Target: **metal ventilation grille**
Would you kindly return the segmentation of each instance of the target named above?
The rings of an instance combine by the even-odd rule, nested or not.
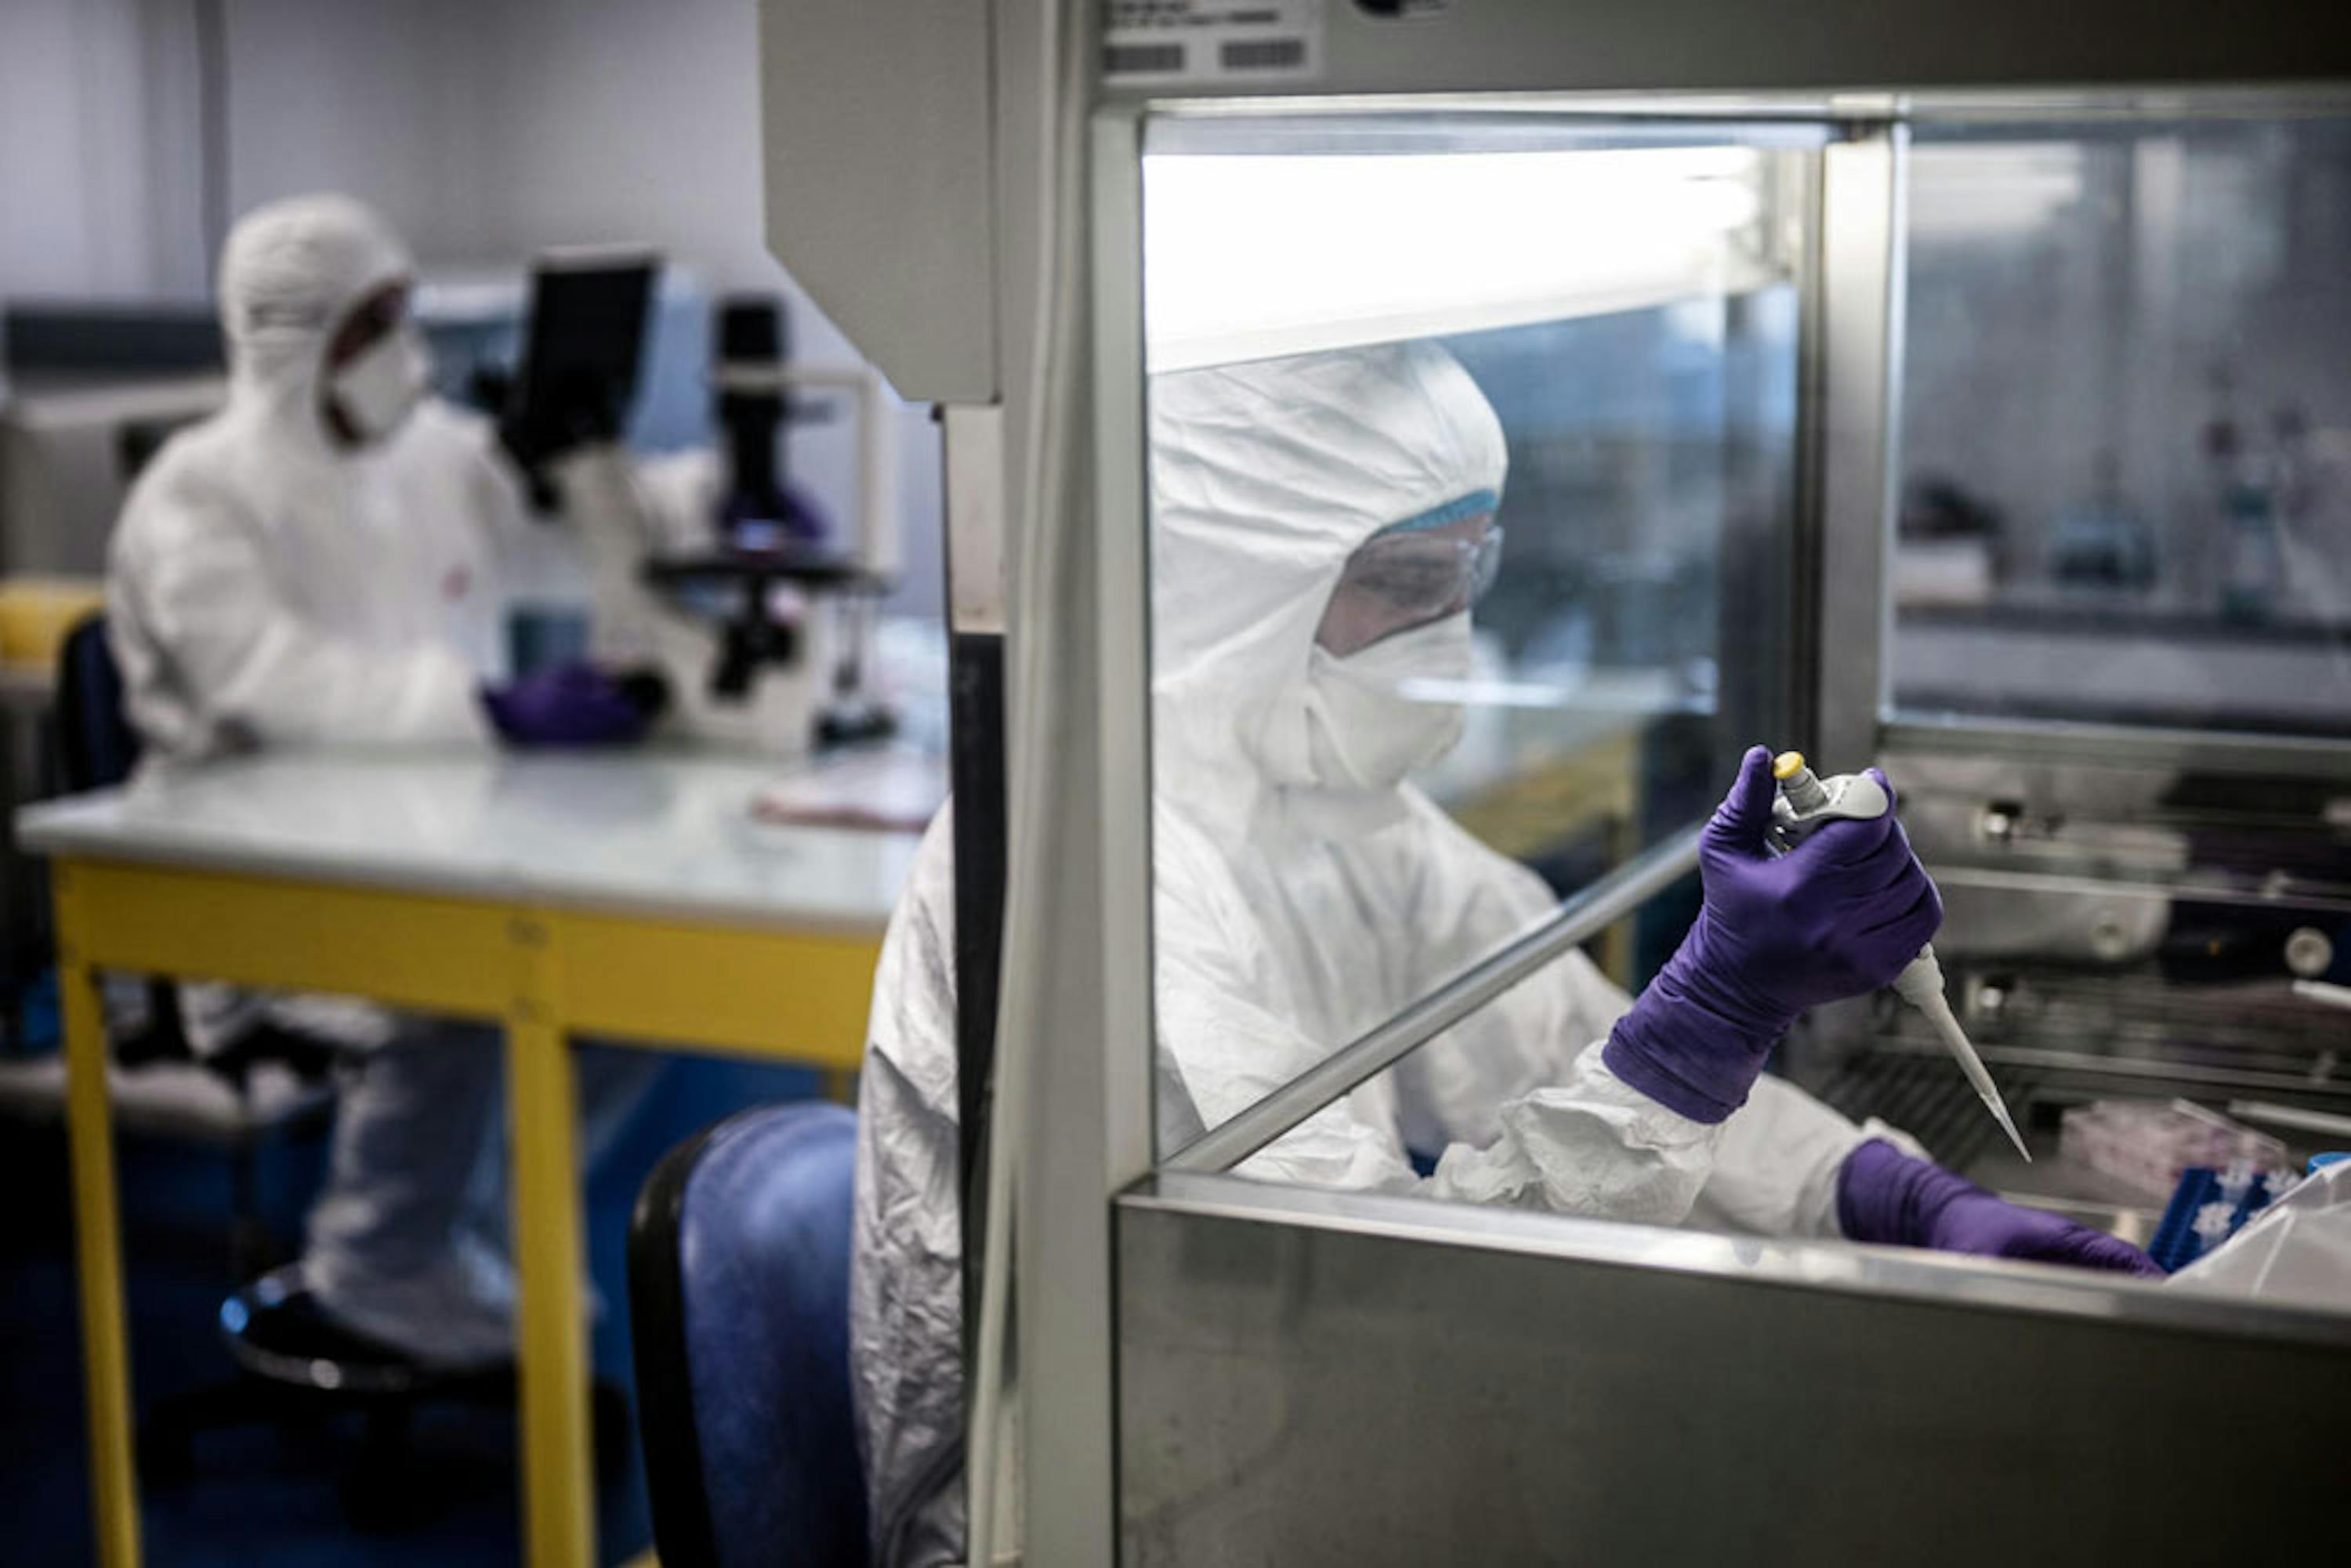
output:
[[[1964,1172],[1989,1150],[2008,1148],[2004,1137],[1948,1056],[1938,1049],[1932,1056],[1903,1051],[1870,1050],[1846,1061],[1816,1092],[1825,1103],[1856,1122],[1875,1116],[1917,1139],[1941,1165]],[[1987,1066],[2020,1127],[2029,1132],[2035,1125],[2034,1103],[2049,1075],[2043,1069],[2002,1067],[1987,1060]]]

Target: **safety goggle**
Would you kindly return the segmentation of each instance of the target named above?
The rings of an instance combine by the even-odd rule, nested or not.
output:
[[[1491,588],[1498,575],[1505,531],[1499,526],[1490,526],[1476,538],[1434,536],[1424,532],[1392,532],[1374,538],[1356,551],[1342,572],[1340,591],[1375,598],[1392,610],[1401,624],[1433,618],[1473,607]]]

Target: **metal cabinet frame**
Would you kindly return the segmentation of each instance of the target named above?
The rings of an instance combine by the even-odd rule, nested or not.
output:
[[[1121,1379],[1143,1375],[1121,1332],[1186,1307],[1182,1281],[1140,1270],[1198,1222],[1202,1260],[1228,1255],[1233,1208],[1303,1256],[1360,1231],[1321,1198],[1218,1178],[1213,1217],[1152,1172],[1148,657],[1138,180],[1142,118],[1155,107],[1209,112],[1264,90],[1242,79],[1197,83],[1168,103],[1092,69],[1104,7],[1068,0],[761,0],[770,245],[904,394],[944,403],[957,631],[991,653],[1045,629],[1069,672],[1049,689],[1050,724],[1013,706],[1005,753],[1051,779],[1065,807],[1049,826],[1050,918],[1006,967],[1052,982],[1031,1024],[1038,1054],[1017,1197],[1027,1560],[1094,1567],[1116,1556],[1120,1447]],[[1432,0],[1398,6],[1325,0],[1301,7],[1321,31],[1320,75],[1273,107],[1382,108],[1569,102],[1595,113],[1780,114],[1840,123],[1847,134],[1819,159],[1817,244],[1805,306],[1797,585],[1813,584],[1780,700],[1789,732],[1841,761],[1910,737],[1883,722],[1884,563],[1900,379],[1901,120],[1910,107],[1994,114],[2026,93],[2037,107],[2150,113],[2291,104],[2297,87],[2351,82],[2351,8],[2301,0],[2088,0],[2061,12],[2030,0],[1906,0],[1831,7],[1774,0],[1655,0],[1614,6],[1541,0]],[[1016,461],[1050,411],[1031,406],[1042,295],[1032,287],[1047,228],[1036,221],[1064,177],[1063,153],[1091,165],[1069,201],[1084,240],[1072,280],[1088,414],[1060,432],[1093,478],[1047,519]],[[1756,1278],[1737,1246],[1685,1237],[1687,1269],[1600,1256],[1608,1242],[1656,1241],[1533,1216],[1506,1249],[1478,1213],[1415,1216],[1445,1236],[1381,1236],[1388,1258],[1531,1257],[1601,1288],[1595,1268],[1659,1288],[1694,1282],[1730,1304]],[[2006,1330],[2136,1344],[2144,1291],[2031,1276],[2035,1295],[2001,1307]],[[2122,732],[2106,754],[2342,770],[2335,752]],[[2311,1389],[2342,1378],[2339,1327],[2246,1312],[2247,1333],[2295,1357]],[[1041,538],[1065,545],[1078,581],[1050,604],[1002,594]],[[1847,1270],[1852,1249],[1797,1248],[1767,1289],[1826,1309],[1818,1269]],[[2205,1495],[2225,1497],[2232,1465],[2262,1486],[2319,1447],[2263,1444],[2224,1458]],[[2030,751],[2054,737],[2010,727],[1951,740]],[[1928,1343],[1947,1315],[1930,1302],[1898,1316]],[[1123,1411],[1130,1472],[1142,1407],[1130,1396]],[[1445,1343],[1472,1344],[1479,1327],[1453,1322]],[[1984,1481],[1982,1447],[1959,1457]],[[1980,1276],[1937,1274],[1938,1291]]]
[[[1350,1561],[1417,1538],[1381,1500],[1384,1486],[1429,1502],[1407,1472],[1447,1459],[1391,1454],[1395,1418],[1363,1390],[1398,1374],[1391,1364],[1336,1370],[1313,1353],[1316,1333],[1345,1342],[1351,1302],[1318,1287],[1321,1270],[1358,1270],[1396,1299],[1369,1344],[1421,1354],[1453,1377],[1509,1376],[1504,1349],[1526,1342],[1512,1301],[1458,1288],[1464,1279],[1640,1311],[1616,1320],[1600,1351],[1663,1369],[1678,1352],[1645,1326],[1761,1312],[1792,1338],[1776,1349],[1739,1342],[1778,1373],[1720,1399],[1712,1417],[1768,1446],[1805,1383],[1840,1364],[1836,1343],[1804,1336],[1808,1323],[1867,1337],[1857,1361],[1881,1378],[1910,1366],[1920,1396],[1959,1401],[1942,1469],[1922,1469],[1923,1416],[1888,1387],[1878,1401],[1844,1399],[1814,1457],[1844,1467],[1854,1484],[1906,1488],[1908,1500],[1878,1510],[1888,1522],[1943,1531],[1918,1561],[1957,1561],[2027,1543],[2079,1508],[2105,1520],[2103,1545],[2179,1543],[2121,1511],[2177,1437],[2162,1415],[2210,1420],[2219,1409],[2158,1397],[2149,1380],[2199,1362],[2250,1380],[2237,1394],[2281,1421],[2318,1420],[2325,1406],[2308,1393],[2351,1367],[2351,1319],[2185,1301],[2150,1287],[2010,1265],[1959,1265],[1834,1243],[1758,1242],[1373,1197],[1270,1187],[1228,1176],[1142,1173],[1133,1154],[1151,1147],[1150,694],[1140,166],[1146,103],[1100,108],[1092,121],[1094,634],[1100,763],[1107,1103],[1040,1105],[1040,1116],[1105,1116],[1113,1150],[1114,1277],[1032,1280],[1025,1292],[1107,1291],[1119,1347],[1112,1366],[1076,1343],[1056,1375],[1106,1383],[1088,1408],[1116,1407],[1123,1561],[1176,1562],[1204,1550],[1285,1561]],[[1904,121],[1873,104],[1834,118],[1839,132],[1819,154],[1802,343],[1795,582],[1813,591],[1796,606],[1786,711],[1804,741],[1834,758],[1875,757],[1881,747],[1889,603],[1882,589],[1898,461],[1903,309]],[[1635,1438],[1652,1470],[1626,1473],[1591,1428],[1550,1403],[1422,1389],[1426,1431],[1463,1436],[1450,1475],[1465,1502],[1442,1539],[1487,1561],[1541,1548],[1540,1522],[1468,1462],[1507,1436],[1628,1483],[1621,1510],[1576,1493],[1591,1543],[1625,1545],[1663,1518],[1656,1445]],[[1248,1508],[1176,1526],[1166,1514],[1189,1491],[1210,1516],[1248,1385],[1277,1387],[1364,1429],[1320,1428],[1290,1436],[1332,1450],[1311,1461],[1259,1455],[1298,1482],[1301,1511],[1354,1508],[1326,1531]],[[1952,1531],[2012,1453],[2046,1450],[2053,1432],[2106,1441],[2112,1460],[2068,1492],[2030,1500],[1992,1526]],[[2270,1451],[2258,1462],[2202,1456],[2266,1511],[2243,1539],[2286,1542],[2318,1517],[2319,1472]],[[2003,1343],[2070,1395],[2114,1400],[2111,1416],[2050,1420],[2030,1395],[1952,1370]],[[1839,1539],[1834,1514],[1750,1535],[1755,1561],[1799,1561]],[[1597,1375],[1589,1353],[1552,1368],[1570,1380]],[[2219,743],[2189,737],[2143,744],[2173,756]],[[1480,1407],[1516,1429],[1469,1434]],[[1680,1343],[1717,1377],[1735,1368]],[[1218,1342],[1216,1350],[1187,1342],[1187,1322]],[[1777,1459],[1758,1469],[1789,1485],[1792,1471]]]

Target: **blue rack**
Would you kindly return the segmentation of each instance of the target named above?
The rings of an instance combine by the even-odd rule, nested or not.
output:
[[[2175,1272],[2199,1259],[2207,1249],[2192,1227],[2200,1208],[2221,1198],[2219,1173],[2210,1167],[2189,1167],[2183,1171],[2147,1252],[2168,1272]],[[2250,1218],[2283,1194],[2272,1188],[2273,1176],[2265,1174],[2256,1178],[2231,1212],[2229,1235],[2232,1237]]]

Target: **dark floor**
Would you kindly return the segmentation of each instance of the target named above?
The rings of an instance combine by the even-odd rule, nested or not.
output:
[[[154,1568],[294,1563],[327,1568],[384,1563],[511,1564],[520,1560],[514,1418],[506,1409],[452,1407],[425,1413],[410,1435],[402,1511],[415,1516],[401,1528],[360,1533],[346,1520],[340,1492],[361,1440],[357,1421],[220,1434],[198,1444],[193,1483],[144,1489],[146,1561]],[[0,1527],[7,1538],[0,1558],[21,1567],[88,1563],[90,1541],[67,1164],[61,1130],[0,1123],[0,1182],[9,1197],[0,1227]],[[134,1388],[142,1409],[160,1396],[226,1380],[232,1366],[217,1338],[213,1317],[229,1281],[227,1164],[219,1154],[155,1138],[119,1140]],[[812,1073],[700,1059],[679,1059],[656,1083],[589,1184],[592,1275],[608,1308],[595,1331],[597,1373],[624,1386],[630,1379],[623,1250],[635,1190],[664,1152],[699,1128],[750,1103],[808,1097],[820,1086]],[[277,1239],[291,1250],[324,1154],[320,1136],[269,1150],[260,1166],[264,1207]],[[604,1489],[598,1513],[604,1562],[623,1563],[651,1543],[641,1458],[632,1439],[625,1477]]]

